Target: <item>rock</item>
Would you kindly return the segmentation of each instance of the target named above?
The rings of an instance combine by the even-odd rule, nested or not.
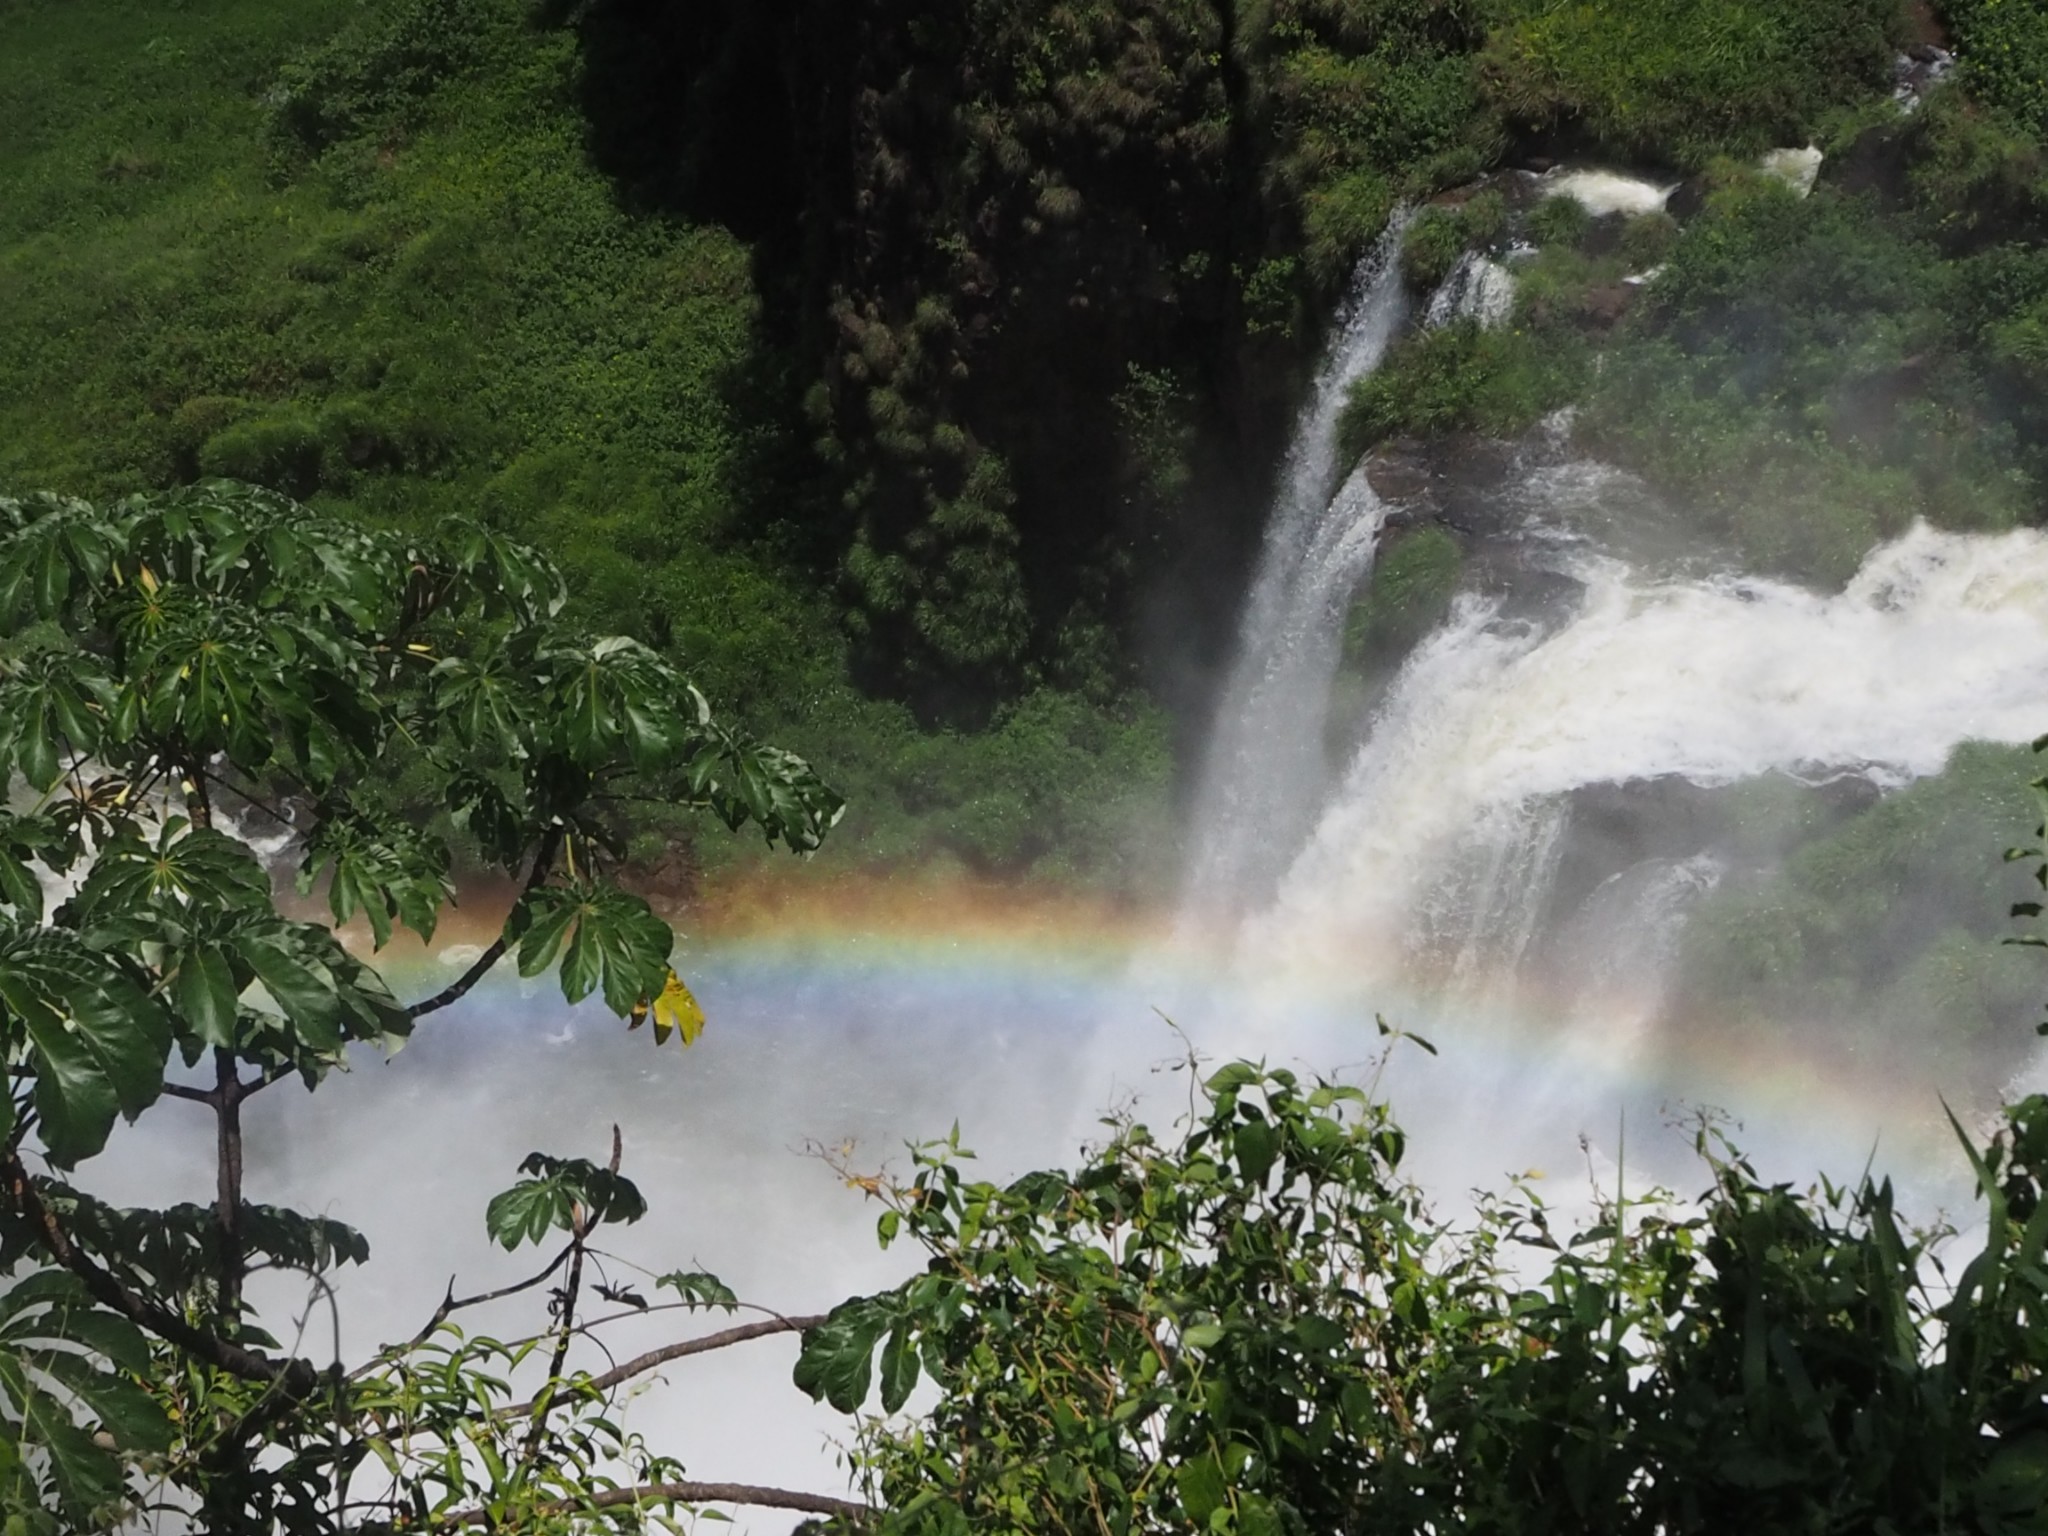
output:
[[[1365,465],[1366,480],[1380,500],[1397,506],[1411,517],[1425,510],[1432,515],[1437,509],[1432,487],[1437,475],[1432,463],[1430,446],[1403,438],[1383,445],[1369,456]]]
[[[1617,323],[1634,303],[1640,289],[1624,283],[1597,285],[1586,291],[1581,301],[1581,315],[1589,325],[1602,329],[1610,328]]]
[[[1683,181],[1674,189],[1665,206],[1667,212],[1682,222],[1695,216],[1704,208],[1710,188],[1706,177],[1702,175],[1691,177]]]

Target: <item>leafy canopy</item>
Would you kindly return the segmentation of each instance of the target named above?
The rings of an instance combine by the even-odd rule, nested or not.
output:
[[[562,621],[563,580],[546,558],[480,527],[454,525],[427,539],[318,518],[270,491],[212,481],[104,506],[48,495],[0,499],[0,777],[20,788],[0,811],[0,1048],[10,1077],[0,1100],[0,1271],[13,1274],[0,1315],[0,1507],[50,1531],[103,1524],[125,1492],[119,1459],[172,1451],[163,1393],[144,1394],[151,1333],[199,1366],[304,1397],[311,1368],[260,1353],[277,1346],[242,1313],[242,1280],[259,1264],[318,1270],[368,1257],[360,1236],[337,1224],[240,1200],[240,1104],[284,1076],[317,1086],[355,1044],[397,1049],[420,1017],[457,1000],[510,950],[527,977],[555,969],[568,1002],[596,993],[618,1015],[693,1039],[703,1015],[670,965],[671,928],[611,878],[623,806],[639,798],[697,807],[800,852],[817,847],[843,806],[800,759],[727,728],[668,660],[633,640],[583,634]],[[498,940],[443,993],[407,1003],[326,924],[288,913],[242,829],[284,833],[303,896],[322,892],[334,926],[360,919],[379,950],[401,926],[429,939],[453,892],[457,853],[522,882]],[[102,1151],[117,1116],[133,1120],[160,1101],[174,1062],[211,1069],[210,1088],[173,1074],[167,1091],[211,1108],[221,1124],[222,1180],[213,1205],[123,1212],[28,1168],[26,1156],[72,1170]],[[526,1181],[492,1204],[488,1228],[506,1244],[641,1214],[639,1194],[612,1170],[535,1154]],[[253,1482],[254,1454],[218,1485],[244,1512],[286,1496]]]

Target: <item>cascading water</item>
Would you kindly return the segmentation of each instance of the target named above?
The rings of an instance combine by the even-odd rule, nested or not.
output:
[[[1461,257],[1429,303],[1424,316],[1424,325],[1437,328],[1458,319],[1469,318],[1488,328],[1505,323],[1512,311],[1516,278],[1508,268],[1479,251],[1469,251]]]
[[[1355,275],[1329,351],[1288,451],[1241,631],[1238,655],[1218,712],[1193,819],[1196,832],[1187,885],[1189,906],[1215,914],[1278,873],[1325,788],[1323,734],[1344,603],[1371,564],[1385,508],[1361,472],[1338,484],[1336,426],[1351,386],[1376,368],[1408,312],[1398,257],[1409,216],[1399,213]]]
[[[762,934],[691,935],[678,959],[710,1013],[711,1029],[687,1055],[654,1050],[594,1007],[575,1015],[501,971],[389,1065],[371,1063],[309,1097],[283,1084],[249,1106],[250,1193],[361,1225],[385,1262],[343,1280],[338,1320],[347,1355],[413,1331],[459,1275],[467,1291],[526,1273],[486,1243],[480,1211],[529,1149],[597,1156],[622,1125],[630,1174],[661,1195],[656,1217],[615,1240],[635,1264],[713,1268],[751,1301],[795,1313],[901,1278],[912,1258],[873,1250],[872,1209],[798,1147],[860,1139],[866,1165],[956,1120],[994,1178],[1070,1158],[1102,1106],[1177,1048],[1150,1010],[1162,1006],[1212,1055],[1259,1054],[1337,1073],[1377,1048],[1372,1011],[1433,1036],[1444,1059],[1396,1066],[1388,1081],[1425,1180],[1445,1197],[1539,1163],[1560,1169],[1582,1129],[1605,1139],[1625,1108],[1631,1136],[1675,1076],[1688,1092],[1748,1109],[1775,1090],[1770,1043],[1728,1067],[1695,1054],[1666,1076],[1640,1066],[1686,1044],[1657,1037],[1659,989],[1690,908],[1724,873],[1711,853],[1656,851],[1568,888],[1576,795],[1590,787],[1664,779],[1723,786],[1775,769],[1818,779],[1845,770],[1891,785],[1935,771],[1961,740],[2027,740],[2048,720],[2048,534],[1910,534],[1875,552],[1841,595],[1649,563],[1615,530],[1642,523],[1647,492],[1614,470],[1559,458],[1566,425],[1500,493],[1493,514],[1516,550],[1404,663],[1339,774],[1326,765],[1340,626],[1389,512],[1360,472],[1344,479],[1333,432],[1348,388],[1377,365],[1405,317],[1397,221],[1359,276],[1286,464],[1195,810],[1184,934],[1236,921],[1235,949],[1158,950],[1102,919],[1041,931],[1015,914],[970,933],[957,909],[825,926],[782,912]],[[788,1338],[678,1375],[674,1390],[630,1405],[635,1426],[709,1475],[839,1490],[845,1475],[824,1444],[844,1422],[791,1399]],[[1808,1075],[1796,1079],[1797,1114],[1753,1123],[1744,1144],[1797,1175],[1861,1158],[1872,1121],[1886,1124],[1890,1167],[1946,1135],[1935,1104],[1869,1098]],[[118,1134],[106,1166],[113,1199],[169,1204],[212,1187],[208,1127],[171,1109]],[[395,968],[403,996],[434,992],[495,930],[504,904],[483,893],[472,930]],[[1445,312],[1488,313],[1476,267]],[[271,1317],[290,1317],[305,1297],[272,1274]],[[672,1318],[650,1318],[626,1348],[667,1343]],[[1544,996],[1524,980],[1535,958],[1567,979]]]
[[[1916,529],[1872,554],[1848,589],[1831,598],[1778,582],[1720,577],[1651,583],[1613,559],[1570,553],[1563,565],[1585,588],[1579,608],[1555,628],[1499,621],[1495,603],[1470,598],[1411,661],[1270,909],[1251,924],[1246,942],[1261,955],[1317,964],[1369,952],[1403,968],[1446,931],[1469,953],[1478,933],[1506,942],[1499,958],[1512,965],[1544,890],[1540,850],[1559,797],[1589,785],[1676,777],[1696,785],[1727,785],[1775,770],[1812,776],[1848,768],[1891,786],[1937,770],[1963,740],[2024,741],[2040,731],[2048,704],[2048,536],[2028,529],[1990,538]],[[1510,901],[1497,874],[1475,880],[1465,871],[1505,861],[1518,895]]]

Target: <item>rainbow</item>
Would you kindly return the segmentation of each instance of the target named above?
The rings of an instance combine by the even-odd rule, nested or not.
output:
[[[713,885],[678,918],[678,965],[710,1015],[703,1061],[741,1085],[749,1073],[818,1072],[869,1085],[864,1128],[886,1123],[901,1138],[940,1131],[955,1114],[1004,1116],[1028,1099],[1035,1121],[1006,1138],[1026,1155],[1065,1160],[1109,1102],[1157,1082],[1156,1067],[1185,1049],[1175,1027],[1210,1058],[1250,1054],[1309,1073],[1376,1076],[1413,1132],[1427,1175],[1486,1184],[1534,1167],[1562,1177],[1578,1162],[1581,1137],[1602,1149],[1662,1142],[1656,1173],[1690,1187],[1687,1114],[1708,1105],[1728,1116],[1735,1138],[1772,1177],[1854,1176],[1870,1157],[1909,1185],[1934,1177],[1949,1200],[1961,1162],[1942,1108],[1944,1092],[1966,1118],[1987,1124],[1997,1107],[1889,1059],[1830,1051],[1819,1031],[1646,1033],[1653,1000],[1620,992],[1588,1004],[1525,986],[1454,1006],[1417,988],[1362,989],[1356,971],[1267,972],[1220,938],[1190,941],[1161,909],[1049,885],[1007,885],[952,876],[876,875],[750,872]],[[494,1022],[454,1028],[463,1041],[561,1045],[615,1028],[600,1009],[567,1010],[545,981],[522,983],[499,971],[463,1007]],[[429,947],[397,939],[379,960],[401,997],[433,991],[495,935],[506,892],[469,891]],[[1375,1018],[1429,1037],[1439,1053],[1387,1048]]]

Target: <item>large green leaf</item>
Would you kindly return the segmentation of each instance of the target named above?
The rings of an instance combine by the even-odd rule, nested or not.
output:
[[[235,1043],[235,1028],[240,988],[236,986],[227,960],[220,947],[202,942],[184,950],[177,964],[175,996],[185,1024],[206,1046],[229,1047]]]
[[[873,1357],[876,1345],[895,1327],[896,1314],[883,1297],[854,1298],[836,1306],[823,1323],[805,1332],[793,1376],[794,1384],[816,1400],[823,1400],[842,1413],[857,1413],[867,1398],[873,1378]]]
[[[100,853],[68,910],[72,921],[83,924],[113,916],[139,916],[167,906],[178,910],[188,907],[237,912],[269,911],[272,901],[270,879],[247,847],[217,831],[192,828],[184,818],[171,818],[152,836],[132,821]]]
[[[0,1432],[41,1457],[56,1508],[81,1529],[123,1496],[128,1459],[169,1448],[172,1428],[161,1407],[127,1374],[147,1366],[148,1346],[130,1322],[95,1306],[74,1276],[46,1269],[17,1280],[0,1299]]]
[[[299,890],[308,893],[321,875],[327,876],[329,906],[337,923],[345,923],[360,912],[370,924],[375,947],[381,949],[390,939],[394,918],[430,941],[443,905],[454,896],[446,845],[404,822],[377,819],[351,803],[329,809],[310,838],[299,876]]]
[[[674,942],[673,930],[640,898],[603,883],[587,880],[563,887],[543,887],[528,893],[513,918],[513,930],[519,935],[518,964],[522,976],[535,977],[560,960],[564,998],[573,1003],[601,988],[608,1007],[623,1017],[640,1007],[651,1008],[661,996],[670,976],[668,961]]]
[[[171,1034],[168,1016],[110,957],[86,949],[74,935],[55,929],[18,930],[0,949],[0,1004],[26,1039],[43,1139],[50,1159],[63,1167],[99,1152],[117,1114],[133,1119],[160,1094]]]
[[[525,1242],[538,1242],[551,1230],[572,1231],[577,1211],[581,1210],[586,1228],[609,1222],[637,1222],[646,1212],[645,1200],[631,1181],[607,1168],[579,1159],[560,1159],[535,1151],[522,1162],[520,1170],[530,1176],[492,1198],[486,1209],[486,1227],[492,1238],[510,1250]]]

